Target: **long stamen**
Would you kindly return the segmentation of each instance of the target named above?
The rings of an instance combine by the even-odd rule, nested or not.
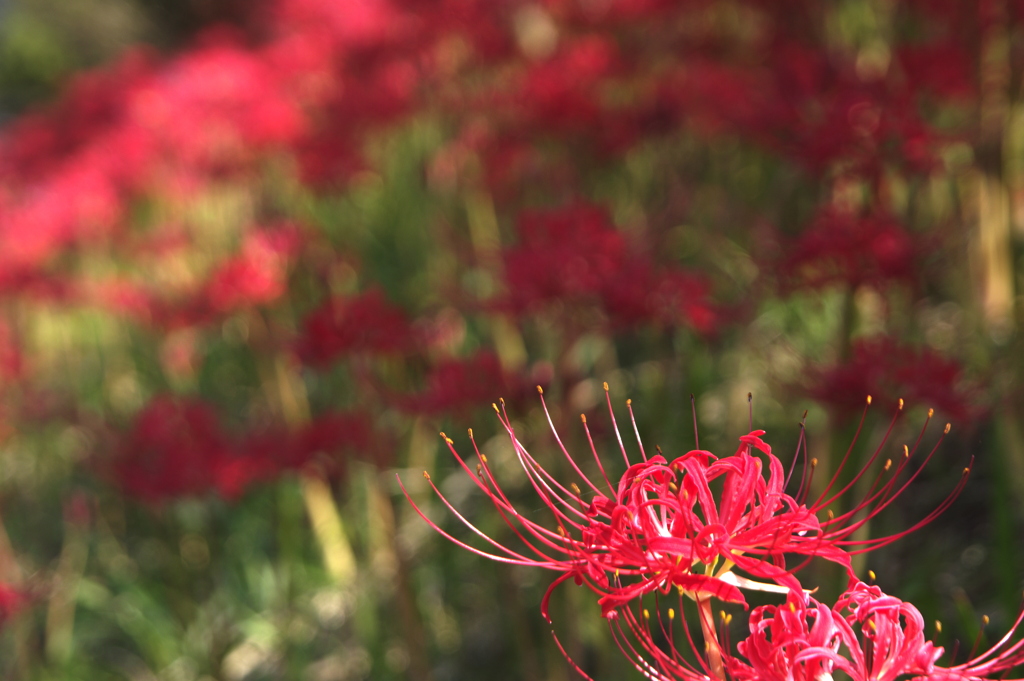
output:
[[[695,449],[700,450],[699,439],[699,434],[698,430],[696,410],[695,405],[695,398],[692,392],[690,396],[691,404],[691,410],[693,421],[694,431],[695,445]]]
[[[801,450],[803,449],[806,458],[806,420],[808,412],[805,410],[801,421],[799,424],[800,432],[792,461],[784,483],[782,488],[788,488],[791,479],[796,467],[798,461],[800,457]]]
[[[603,388],[605,393],[607,405],[613,428],[614,433],[627,469],[631,465],[616,421],[612,404],[609,392],[609,386],[607,382],[603,382]]]

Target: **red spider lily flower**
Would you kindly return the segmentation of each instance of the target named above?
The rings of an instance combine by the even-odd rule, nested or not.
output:
[[[889,337],[881,336],[857,340],[853,343],[850,357],[841,363],[812,369],[805,384],[808,393],[818,401],[828,405],[841,414],[854,414],[861,406],[860,402],[849,396],[869,394],[903,394],[912,400],[929,398],[941,412],[958,420],[971,421],[985,409],[980,403],[981,390],[965,378],[963,369],[954,359],[943,356],[927,348],[918,348],[900,343]]]
[[[455,358],[438,361],[430,370],[426,378],[424,389],[416,393],[397,397],[396,402],[402,408],[415,413],[430,414],[450,413],[477,404],[488,394],[493,394],[494,387],[499,386],[514,393],[526,394],[527,388],[512,374],[503,370],[499,358],[495,353],[485,350],[466,358]]]
[[[220,416],[213,405],[194,399],[185,399],[162,395],[154,398],[136,417],[130,431],[124,435],[113,462],[112,472],[115,480],[124,490],[140,501],[155,505],[175,499],[214,493],[229,501],[238,500],[252,485],[276,479],[287,473],[313,467],[333,477],[343,476],[348,458],[357,457],[384,465],[384,460],[376,461],[378,452],[367,415],[360,411],[326,413],[315,417],[300,428],[288,429],[281,424],[261,424],[251,429],[247,437],[240,439],[222,425]]]
[[[352,353],[400,354],[409,347],[412,330],[410,323],[402,310],[389,302],[381,291],[374,289],[348,298],[332,297],[311,313],[304,322],[304,332],[297,344],[298,355],[312,364],[326,365],[345,355]]]
[[[509,295],[502,305],[518,315],[531,312],[553,303],[572,309],[600,310],[614,327],[632,328],[645,322],[667,327],[688,326],[701,333],[712,333],[720,322],[721,312],[711,299],[709,282],[698,273],[659,263],[650,253],[651,247],[628,239],[615,227],[605,209],[596,205],[577,203],[559,208],[521,213],[518,223],[520,244],[505,251],[504,258]]]
[[[946,667],[935,665],[944,649],[925,638],[923,617],[915,606],[882,592],[880,588],[856,581],[839,597],[829,619],[821,615],[827,610],[804,594],[791,594],[788,604],[791,612],[801,612],[801,606],[794,608],[793,603],[802,599],[808,604],[802,608],[815,607],[821,622],[830,622],[833,629],[815,636],[802,636],[793,618],[777,619],[784,633],[772,641],[769,652],[777,656],[781,651],[779,644],[789,637],[808,645],[792,659],[804,666],[813,661],[821,671],[842,670],[852,681],[892,681],[910,676],[931,681],[974,681],[1005,676],[1006,672],[1024,662],[1024,640],[1013,640],[1024,617],[1023,611],[1006,635],[987,651],[962,664]],[[751,638],[737,645],[738,650],[753,663],[763,650],[754,641],[759,635],[751,617]],[[760,679],[782,678],[771,676],[756,676]],[[822,641],[829,641],[828,645],[818,645]]]
[[[849,659],[837,658],[837,665],[855,680],[892,681],[906,674],[930,675],[943,649],[924,639],[924,620],[917,608],[894,597],[884,594],[879,587],[858,582],[841,595],[833,610],[838,630],[849,653]]]
[[[785,290],[804,288],[824,288],[841,282],[853,288],[863,285],[870,285],[880,288],[893,282],[913,282],[917,272],[916,265],[922,250],[919,242],[892,216],[882,213],[862,216],[850,211],[827,206],[817,215],[809,226],[786,251],[786,255],[779,264],[779,276]]]
[[[835,660],[842,642],[831,610],[810,598],[806,593],[794,590],[790,592],[784,605],[771,605],[758,607],[750,614],[750,636],[737,644],[737,651],[748,660],[748,665],[733,657],[729,661],[729,672],[732,677],[744,681],[810,681],[828,677],[835,668]]]
[[[665,618],[660,607],[653,612],[636,603],[623,609],[622,625],[612,629],[621,650],[646,677],[657,681],[727,679],[738,681],[827,681],[838,673],[854,681],[895,681],[902,678],[932,681],[978,681],[1005,676],[1006,672],[1024,662],[1024,640],[1013,640],[1024,616],[1023,612],[1007,634],[988,651],[963,664],[943,668],[936,664],[944,649],[925,638],[923,617],[916,607],[855,579],[831,609],[800,590],[790,591],[784,604],[760,606],[751,612],[748,637],[735,645],[737,655],[729,650],[726,629],[716,630],[709,611],[701,610],[703,640],[696,640],[682,617],[681,631],[673,626],[675,611],[670,607]],[[690,654],[684,655],[675,642],[682,641]],[[732,617],[723,614],[723,624],[727,625]]]
[[[849,451],[821,496],[809,503],[806,498],[814,463],[804,473],[796,496],[784,492],[793,470],[788,475],[759,430],[743,436],[735,454],[723,458],[698,448],[669,462],[661,452],[648,458],[633,420],[631,403],[627,401],[642,461],[631,465],[608,397],[609,414],[627,470],[613,486],[583,421],[593,457],[602,479],[596,483],[586,476],[561,442],[548,413],[548,420],[559,448],[588,491],[584,493],[575,482],[566,486],[554,478],[521,444],[503,408],[494,407],[511,440],[517,458],[534,489],[554,518],[553,529],[523,516],[500,487],[487,460],[472,442],[479,461],[476,474],[455,450],[452,439],[443,436],[451,451],[526,548],[510,549],[476,528],[442,496],[427,473],[423,474],[449,511],[493,548],[486,552],[453,537],[432,521],[409,499],[425,521],[453,542],[477,554],[505,563],[545,568],[560,573],[546,592],[540,608],[547,619],[548,602],[554,588],[570,578],[598,594],[604,616],[622,631],[644,631],[632,607],[646,596],[663,597],[674,591],[698,603],[705,640],[713,640],[710,598],[747,605],[741,588],[782,593],[802,589],[793,573],[816,556],[844,566],[853,579],[850,555],[888,544],[907,532],[875,539],[855,539],[851,535],[885,508],[914,480],[917,471],[898,483],[913,451],[907,446],[898,465],[888,461],[866,495],[847,512],[836,516],[826,509],[852,489],[880,456],[881,446],[848,484],[837,490],[837,479],[848,461]],[[968,470],[945,502],[908,532],[930,521],[958,495]],[[711,668],[718,675],[724,664],[721,654],[712,655]],[[786,565],[786,554],[800,556],[803,562],[792,567]]]

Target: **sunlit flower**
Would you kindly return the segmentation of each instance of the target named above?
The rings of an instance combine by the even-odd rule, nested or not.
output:
[[[510,438],[516,456],[536,492],[553,517],[554,526],[546,526],[522,515],[502,490],[486,457],[473,445],[479,461],[476,471],[456,452],[452,439],[445,437],[448,447],[524,545],[523,549],[513,549],[484,534],[459,513],[430,482],[447,509],[492,547],[485,551],[451,536],[418,510],[427,522],[449,539],[475,553],[501,562],[549,569],[559,573],[542,600],[542,613],[547,617],[549,597],[556,586],[570,579],[595,591],[607,620],[625,619],[625,629],[642,628],[632,609],[647,595],[664,596],[676,593],[683,608],[683,595],[697,602],[706,641],[714,637],[710,613],[711,598],[747,605],[742,589],[787,593],[803,588],[793,574],[816,556],[843,566],[853,579],[850,555],[882,546],[907,533],[872,539],[854,539],[853,533],[890,504],[916,476],[916,472],[900,480],[913,452],[908,446],[897,464],[886,461],[866,495],[837,516],[827,509],[851,490],[879,459],[881,445],[849,483],[839,486],[838,479],[846,464],[845,458],[819,498],[807,500],[815,462],[807,463],[795,495],[785,492],[797,460],[788,473],[757,430],[743,436],[734,455],[721,457],[697,448],[670,461],[660,452],[648,457],[633,421],[631,403],[626,401],[642,461],[632,464],[618,432],[609,397],[608,406],[626,471],[613,485],[582,417],[600,480],[588,478],[563,445],[544,406],[558,446],[583,485],[557,481],[521,444],[503,408],[494,407]],[[966,479],[966,468],[960,482],[943,504],[907,532],[931,520],[955,498]],[[786,554],[802,559],[795,565],[786,565]],[[724,663],[719,655],[712,666],[719,670]]]

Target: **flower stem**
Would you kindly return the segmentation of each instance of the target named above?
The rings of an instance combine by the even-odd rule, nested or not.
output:
[[[706,652],[711,673],[717,679],[724,681],[725,677],[721,647],[714,624],[714,618],[711,606],[710,599],[702,599],[698,597],[697,602],[699,610],[698,612],[702,631],[705,642]]]

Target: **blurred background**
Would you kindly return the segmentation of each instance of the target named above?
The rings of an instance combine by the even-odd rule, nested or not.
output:
[[[613,474],[619,460],[601,385],[604,381],[634,457],[625,399],[630,398],[645,445],[675,457],[693,448],[692,394],[703,448],[729,455],[748,428],[748,392],[753,394],[753,422],[787,464],[796,450],[803,412],[820,490],[853,440],[868,394],[874,398],[851,456],[899,457],[935,411],[911,467],[916,470],[949,421],[952,431],[906,493],[869,526],[872,534],[899,533],[943,502],[973,457],[971,481],[949,513],[891,546],[858,559],[883,588],[944,623],[937,644],[969,651],[987,614],[989,642],[1001,636],[1019,609],[1024,567],[1021,533],[1024,504],[1024,250],[1024,3],[1013,0],[300,0],[3,0],[0,11],[0,676],[6,679],[152,681],[574,679],[538,610],[550,575],[489,563],[448,543],[418,517],[397,488],[396,472],[431,519],[461,539],[472,538],[424,484],[423,469],[466,516],[501,542],[514,537],[436,435],[443,429],[469,455],[469,427],[522,512],[544,516],[490,406],[503,397],[520,438],[557,475],[567,476],[535,392],[540,384],[564,443],[583,461],[591,455],[578,416],[584,413]],[[552,600],[555,629],[575,660],[598,679],[640,678],[621,660],[592,596],[567,585]],[[808,579],[834,595],[841,579],[826,566],[811,566]],[[881,446],[900,397],[907,404]]]

